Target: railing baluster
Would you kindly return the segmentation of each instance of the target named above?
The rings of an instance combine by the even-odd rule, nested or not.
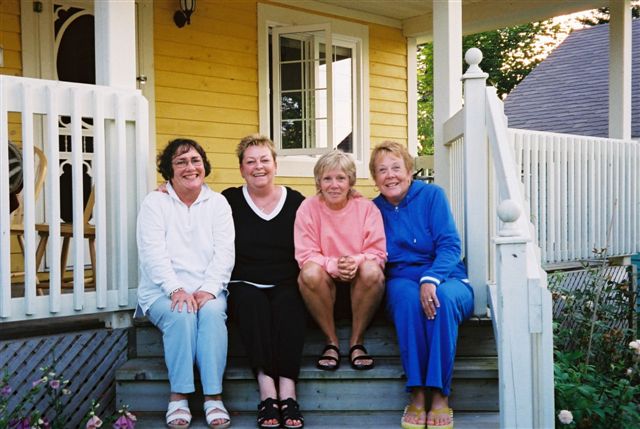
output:
[[[107,226],[106,219],[106,158],[105,137],[104,96],[101,90],[93,90],[93,102],[95,111],[94,124],[94,159],[93,163],[94,173],[94,189],[95,195],[94,218],[93,216],[96,233],[95,241],[96,251],[96,269],[94,281],[96,286],[96,306],[101,309],[107,307],[107,261],[106,230]]]
[[[70,94],[70,100],[72,104],[71,125],[72,159],[72,167],[73,189],[72,196],[73,218],[73,239],[72,241],[74,250],[73,263],[74,268],[73,277],[74,310],[82,310],[84,303],[84,281],[85,273],[84,250],[84,219],[83,162],[82,131],[81,93],[79,89],[73,88]]]
[[[58,313],[61,309],[61,278],[62,272],[60,264],[60,250],[61,245],[60,234],[60,186],[58,115],[58,91],[52,87],[46,87],[46,103],[47,107],[46,124],[45,151],[48,162],[47,177],[45,184],[46,211],[49,231],[47,255],[47,260],[49,267],[49,304],[51,313]]]
[[[36,279],[35,247],[35,166],[33,143],[34,139],[33,124],[33,104],[31,87],[26,83],[22,88],[22,103],[23,109],[21,117],[22,123],[23,188],[23,216],[24,260],[24,294],[25,314],[30,315],[34,314],[37,277]]]
[[[6,77],[0,75],[0,181],[0,251],[0,284],[0,318],[6,318],[10,317],[12,312],[11,293],[11,267],[10,244],[9,181],[9,177],[8,150],[4,149],[8,146],[8,114],[7,110],[8,100],[8,88],[5,83]]]

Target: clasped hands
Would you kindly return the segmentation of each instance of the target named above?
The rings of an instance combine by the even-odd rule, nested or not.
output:
[[[358,266],[355,259],[351,256],[342,256],[338,258],[337,265],[339,275],[338,277],[340,281],[345,282],[351,282],[355,277],[357,273]]]
[[[193,293],[186,292],[186,291],[182,289],[175,292],[171,295],[171,312],[177,307],[179,313],[185,305],[187,312],[196,312],[206,304],[210,300],[215,299],[214,295],[208,292],[202,291],[197,291]]]

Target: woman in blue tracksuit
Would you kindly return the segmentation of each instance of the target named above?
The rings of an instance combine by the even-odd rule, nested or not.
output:
[[[460,240],[444,191],[439,187],[412,180],[413,161],[405,148],[397,142],[384,142],[373,150],[370,162],[370,171],[381,194],[373,200],[383,215],[387,244],[388,261],[386,267],[387,289],[387,306],[395,324],[404,370],[407,377],[407,388],[412,394],[402,418],[402,428],[409,429],[453,428],[453,411],[448,406],[459,325],[473,313],[473,291],[467,280],[466,270],[461,260]],[[425,402],[429,392],[431,397],[431,408],[426,412]]]

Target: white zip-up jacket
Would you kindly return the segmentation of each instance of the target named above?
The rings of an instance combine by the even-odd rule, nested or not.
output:
[[[169,296],[172,291],[181,288],[190,293],[200,290],[212,293],[217,298],[227,287],[234,264],[235,256],[234,243],[235,233],[231,209],[226,199],[203,184],[200,194],[195,202],[189,208],[181,201],[169,183],[167,189],[168,193],[152,192],[144,198],[137,220],[137,240],[139,264],[138,308],[145,314],[151,305],[162,295]]]

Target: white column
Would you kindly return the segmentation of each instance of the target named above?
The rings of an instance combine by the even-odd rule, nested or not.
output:
[[[610,34],[609,41],[610,45],[609,68],[609,137],[621,139],[631,139],[631,63],[632,33],[630,0],[610,0]]]
[[[95,34],[96,84],[134,89],[136,88],[136,66],[135,5],[134,0],[120,0],[116,1],[95,1]]]
[[[435,181],[449,193],[449,169],[448,152],[443,140],[443,123],[462,107],[462,5],[460,0],[433,0],[433,35],[434,81],[434,135],[435,157]]]
[[[137,283],[137,265],[135,235],[133,232],[135,227],[138,196],[134,190],[139,189],[137,185],[136,160],[139,155],[138,145],[142,145],[146,148],[147,142],[136,141],[134,125],[124,122],[125,102],[120,102],[116,107],[116,120],[106,124],[105,129],[106,182],[104,199],[96,197],[96,211],[99,204],[106,204],[107,228],[107,282],[110,289],[120,289],[117,304],[124,308],[130,304],[126,291]],[[95,0],[95,20],[96,84],[136,91],[136,24],[134,0],[117,0],[101,1]],[[108,326],[120,326],[119,317],[116,313],[107,313],[104,318]]]
[[[407,93],[408,113],[407,117],[408,121],[408,151],[413,157],[417,156],[418,149],[417,112],[417,85],[417,43],[415,38],[407,38]]]

